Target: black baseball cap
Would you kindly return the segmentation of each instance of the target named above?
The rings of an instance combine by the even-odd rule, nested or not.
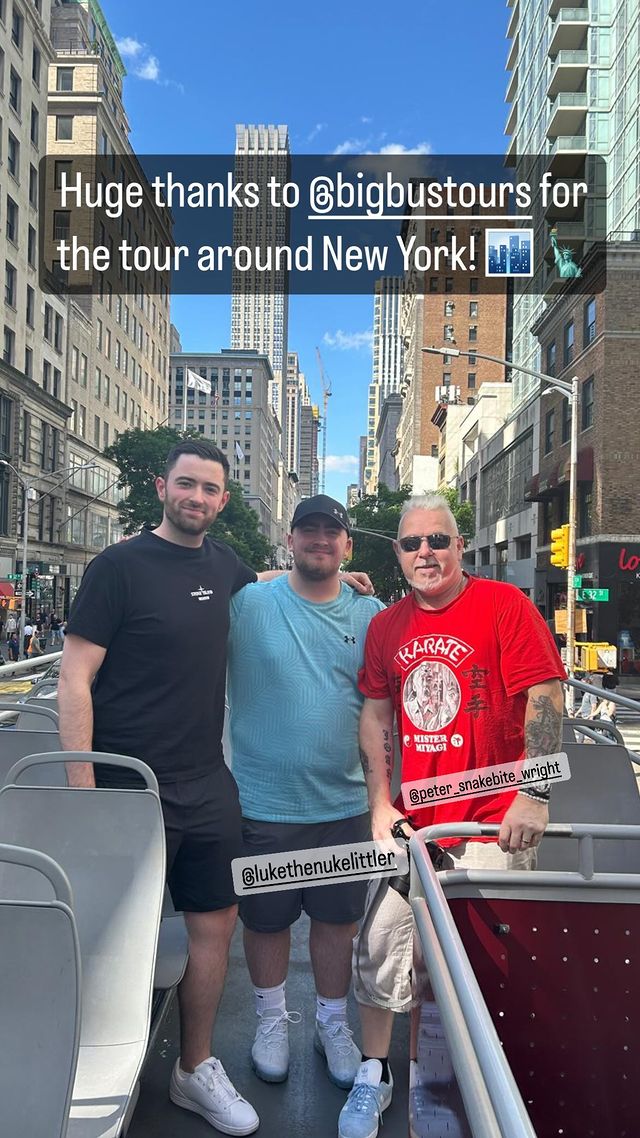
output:
[[[291,530],[306,518],[312,515],[323,515],[340,524],[346,531],[349,536],[351,532],[347,513],[345,507],[335,499],[325,495],[316,495],[301,502],[295,510],[291,524]]]

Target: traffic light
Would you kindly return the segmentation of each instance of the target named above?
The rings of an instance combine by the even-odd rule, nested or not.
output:
[[[565,524],[558,528],[551,531],[550,560],[551,564],[564,569],[568,568],[569,560],[569,525]]]

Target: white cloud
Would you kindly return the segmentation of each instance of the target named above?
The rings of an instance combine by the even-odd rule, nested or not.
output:
[[[325,332],[323,339],[323,343],[330,347],[343,351],[367,349],[371,351],[373,343],[373,331],[369,329],[364,331],[348,333],[339,329],[334,333]]]
[[[307,137],[307,142],[311,142],[324,130],[325,130],[328,124],[324,122],[316,123],[310,132]]]
[[[369,139],[364,139],[352,138],[344,141],[334,148],[333,154],[338,155],[364,152],[366,147],[369,145]]]
[[[432,153],[432,148],[430,144],[424,142],[412,147],[406,147],[402,144],[388,144],[381,148],[379,152],[382,155],[426,155]]]
[[[358,458],[354,455],[327,455],[326,462],[326,468],[327,472],[347,473],[355,472],[358,468],[359,463]]]
[[[361,116],[360,120],[362,124],[369,124],[373,121],[372,117],[368,116]]]
[[[135,66],[132,73],[135,77],[144,81],[152,82],[165,87],[173,87],[183,94],[185,89],[182,84],[171,79],[161,77],[161,67],[158,57],[153,54],[147,44],[130,36],[116,38],[116,45],[122,57],[133,62]]]
[[[116,46],[121,56],[134,58],[140,55],[144,49],[144,45],[133,37],[123,37],[116,40]]]
[[[160,66],[157,57],[149,55],[147,59],[136,69],[135,73],[138,78],[155,82],[159,82],[160,76]]]

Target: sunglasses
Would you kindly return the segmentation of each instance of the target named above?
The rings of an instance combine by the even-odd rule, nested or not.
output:
[[[426,541],[432,550],[441,550],[449,548],[451,543],[451,535],[443,533],[435,533],[428,535],[412,535],[404,537],[398,539],[398,543],[403,552],[418,552],[423,541]]]

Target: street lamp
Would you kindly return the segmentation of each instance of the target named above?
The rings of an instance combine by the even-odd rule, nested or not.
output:
[[[432,354],[480,358],[536,378],[551,388],[561,392],[569,401],[571,416],[569,503],[569,552],[567,570],[567,661],[570,679],[574,676],[575,649],[575,595],[574,582],[576,555],[577,486],[578,408],[579,378],[574,375],[570,381],[565,381],[511,362],[505,359],[477,351],[467,352],[448,345],[444,348],[426,347],[421,351]],[[567,690],[568,707],[573,699],[573,689],[569,686]]]
[[[24,651],[24,632],[26,620],[26,599],[29,507],[30,501],[38,500],[34,484],[25,478],[9,460],[0,459],[0,464],[11,470],[23,488],[24,494],[24,507],[22,519],[23,528],[22,541],[22,599],[19,629],[19,650]],[[96,462],[89,462],[70,469],[61,480],[49,489],[53,490],[79,470],[96,467]],[[45,476],[52,477],[63,471],[55,471],[50,474],[37,476],[34,482]]]

